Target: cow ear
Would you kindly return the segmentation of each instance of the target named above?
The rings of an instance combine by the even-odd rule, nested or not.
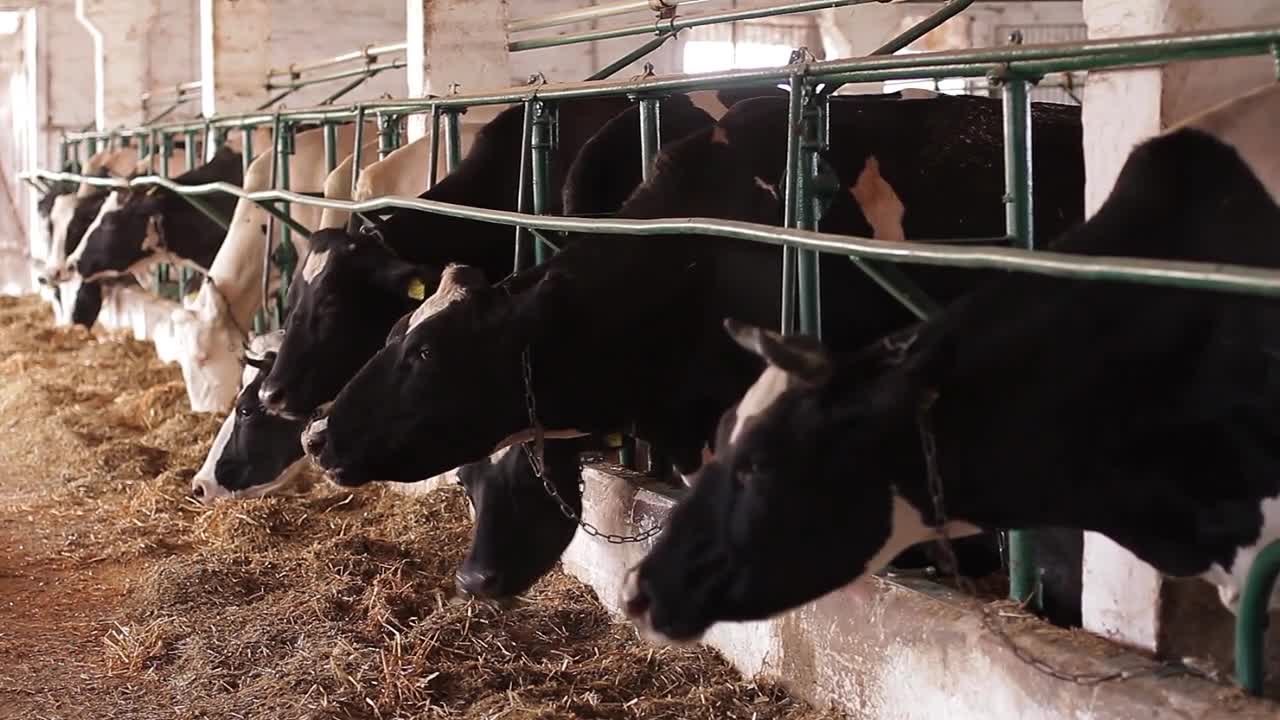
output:
[[[434,292],[436,284],[435,278],[439,275],[427,268],[398,260],[379,263],[373,270],[375,282],[386,292],[412,301],[421,302]]]
[[[831,365],[829,353],[816,339],[805,336],[784,336],[772,330],[746,324],[731,318],[726,318],[723,323],[726,330],[739,345],[762,358],[771,365],[779,368],[808,384],[817,385],[825,383],[831,375]]]

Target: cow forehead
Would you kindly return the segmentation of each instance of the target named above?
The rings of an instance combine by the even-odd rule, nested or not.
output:
[[[330,250],[326,249],[319,251],[314,251],[308,254],[306,261],[302,269],[302,276],[304,281],[311,284],[317,276],[322,272],[326,266],[329,259]]]
[[[436,291],[429,297],[412,313],[406,330],[406,334],[416,328],[419,324],[442,311],[448,306],[464,299],[467,295],[466,289],[452,280],[447,271],[442,277]]]
[[[768,366],[745,394],[737,406],[734,426],[727,441],[731,444],[737,441],[749,421],[757,418],[769,409],[788,388],[791,382],[789,373],[774,366]]]

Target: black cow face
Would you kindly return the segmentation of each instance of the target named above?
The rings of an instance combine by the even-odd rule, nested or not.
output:
[[[784,338],[769,331],[726,323],[737,341],[770,363],[758,381],[723,419],[715,457],[701,468],[689,496],[675,509],[651,553],[628,576],[624,600],[625,611],[648,635],[675,641],[696,641],[714,622],[760,620],[815,599],[887,564],[897,554],[889,536],[896,531],[898,500],[876,473],[854,476],[859,450],[880,441],[875,431],[850,439],[849,425],[857,423],[862,411],[832,408],[826,399],[831,369],[826,353],[809,338]]]
[[[115,193],[104,202],[97,226],[84,239],[71,269],[87,280],[126,273],[133,267],[163,247],[163,237],[160,223],[161,201],[158,196],[142,193]]]
[[[528,428],[521,360],[525,347],[538,337],[540,321],[559,285],[555,275],[544,275],[534,287],[513,297],[500,287],[489,286],[477,269],[452,265],[443,272],[436,292],[407,320],[407,333],[394,337],[352,379],[337,396],[325,417],[314,420],[307,433],[314,440],[307,450],[335,483],[354,486],[376,479],[401,482],[416,481],[483,458]]]
[[[236,496],[263,494],[272,485],[283,479],[287,469],[303,456],[299,437],[305,425],[304,421],[286,419],[267,413],[258,398],[258,391],[263,378],[276,360],[275,353],[267,352],[262,359],[247,357],[245,362],[259,369],[258,373],[239,395],[234,408],[235,417],[232,431],[215,465],[214,476],[218,485]]]
[[[499,600],[510,598],[524,592],[552,569],[574,536],[577,524],[566,516],[535,475],[524,450],[517,444],[503,451],[496,462],[480,461],[458,469],[459,482],[465,489],[473,510],[474,528],[472,546],[456,575],[458,590],[469,595]],[[544,458],[544,473],[575,514],[581,514],[580,469],[575,441],[548,441]]]
[[[434,290],[439,272],[404,262],[373,237],[354,238],[339,230],[322,230],[312,237],[312,248],[288,294],[289,311],[284,340],[272,369],[261,384],[260,400],[270,413],[296,419],[307,418],[319,405],[333,399],[360,367],[381,348],[393,321],[417,305]]]

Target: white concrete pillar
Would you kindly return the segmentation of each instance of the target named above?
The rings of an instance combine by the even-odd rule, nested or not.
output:
[[[202,113],[207,116],[241,112],[251,110],[262,102],[267,75],[270,69],[270,40],[272,24],[272,0],[200,0],[200,67],[202,86]],[[323,54],[324,43],[316,43],[316,54]]]
[[[509,16],[507,0],[406,0],[408,93],[412,97],[448,94],[451,84],[457,83],[461,92],[470,93],[510,86],[510,67],[506,28]],[[481,125],[496,116],[498,108],[478,107],[469,109],[463,117],[463,125]],[[408,131],[410,142],[426,135],[429,116],[410,116]]]
[[[1092,214],[1105,201],[1132,147],[1180,120],[1275,78],[1275,65],[1270,55],[1249,58],[1173,64],[1153,69],[1090,73],[1085,92],[1083,114],[1086,170],[1086,214]],[[1162,580],[1154,570],[1103,536],[1085,533],[1083,617],[1085,628],[1143,648],[1157,651],[1162,637]],[[1262,25],[1280,23],[1280,4],[1270,0],[1084,0],[1083,6],[1091,40],[1158,33],[1198,31],[1252,24]]]
[[[76,0],[76,17],[89,33],[94,49],[94,74],[96,79],[94,102],[96,125],[101,130],[125,126],[136,126],[144,120],[140,100],[142,93],[148,90],[150,81],[149,56],[146,40],[158,13],[157,0]]]

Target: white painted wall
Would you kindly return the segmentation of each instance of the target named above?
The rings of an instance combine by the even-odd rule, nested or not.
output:
[[[1129,151],[1136,144],[1184,118],[1238,94],[1275,79],[1275,64],[1270,56],[1174,64],[1158,69],[1091,74],[1085,95],[1084,116],[1086,175],[1086,212],[1093,213],[1107,197]],[[1160,636],[1161,579],[1150,567],[1102,536],[1086,533],[1084,567],[1084,622],[1088,629],[1146,649],[1156,649]],[[1243,25],[1280,23],[1280,4],[1270,0],[1083,0],[1091,39],[1143,34],[1205,30]]]

